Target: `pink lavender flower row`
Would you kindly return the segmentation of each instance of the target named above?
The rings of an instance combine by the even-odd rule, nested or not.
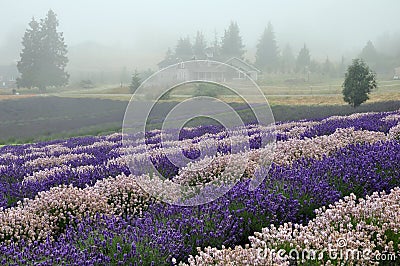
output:
[[[368,132],[350,129],[334,130],[347,133],[342,138],[352,140],[320,157],[300,156],[289,164],[273,164],[268,177],[256,191],[248,191],[247,180],[240,181],[226,196],[212,203],[196,208],[188,208],[166,205],[154,201],[139,189],[133,177],[123,175],[95,182],[97,177],[77,182],[74,175],[106,169],[114,177],[122,167],[116,165],[112,160],[120,155],[114,150],[118,148],[119,135],[97,138],[72,139],[65,142],[58,141],[47,143],[51,145],[61,145],[95,157],[66,161],[64,166],[55,166],[54,175],[64,175],[63,168],[68,169],[70,177],[60,176],[53,179],[50,184],[59,178],[68,183],[76,182],[82,188],[67,186],[56,187],[25,200],[14,208],[5,209],[2,218],[5,222],[1,230],[3,239],[9,245],[1,246],[4,264],[21,263],[25,261],[45,261],[50,264],[55,264],[57,259],[48,255],[56,253],[63,263],[87,260],[89,264],[120,263],[171,263],[173,258],[184,262],[190,254],[194,255],[196,246],[232,247],[247,242],[247,237],[267,226],[284,222],[305,223],[315,217],[314,210],[337,201],[342,197],[354,192],[357,197],[368,195],[375,191],[388,191],[399,184],[399,144],[397,140],[379,142],[386,134]],[[25,176],[24,185],[39,186],[51,179],[51,175],[45,177],[39,182],[29,182],[35,172],[40,177],[46,169],[29,169],[29,175],[24,175],[16,165],[23,165],[27,160],[15,158],[9,155],[26,154],[26,146],[13,149],[9,147],[2,148],[8,155],[1,162],[11,162],[15,165],[2,164],[2,171],[1,189],[10,184],[21,184]],[[49,153],[44,143],[36,145],[37,158],[26,156],[33,161],[42,156],[61,156],[65,150]],[[98,213],[117,216],[126,218],[98,217]],[[104,146],[95,144],[99,139],[111,142]],[[315,136],[311,139],[328,140],[330,136]],[[396,130],[393,125],[388,132],[389,137]],[[14,180],[11,173],[19,174],[20,179]],[[384,119],[389,114],[379,119],[393,121],[397,118]],[[69,247],[59,252],[60,246]],[[84,167],[93,162],[93,167]],[[83,189],[87,183],[93,185]],[[85,252],[80,252],[83,245]],[[358,119],[352,119],[355,124]],[[59,232],[65,232],[59,237]]]
[[[129,178],[123,176],[117,179],[122,181],[119,189],[114,190],[113,180],[104,180],[104,185],[99,185],[82,190],[74,188],[63,188],[65,193],[82,196],[68,197],[52,194],[45,194],[62,200],[53,199],[53,210],[41,206],[40,213],[62,214],[67,217],[64,206],[70,206],[72,215],[83,220],[73,219],[74,223],[70,224],[62,223],[66,231],[59,237],[30,243],[13,238],[7,246],[0,246],[6,262],[22,263],[22,261],[45,261],[48,265],[56,263],[56,258],[47,256],[53,253],[66,264],[70,263],[74,260],[81,261],[91,256],[90,265],[109,263],[168,264],[174,259],[185,262],[190,255],[194,255],[198,246],[204,248],[208,246],[233,248],[237,245],[247,243],[247,238],[272,224],[278,225],[287,222],[303,224],[315,217],[314,210],[333,203],[352,192],[358,197],[363,197],[377,191],[387,191],[400,185],[398,177],[400,157],[400,145],[396,140],[371,144],[353,145],[345,147],[328,157],[317,160],[311,158],[297,161],[291,165],[273,166],[267,179],[254,191],[248,191],[248,182],[244,179],[223,197],[211,203],[194,208],[173,206],[155,202],[150,204],[138,215],[130,216],[128,212],[137,207],[137,202],[146,201],[146,196],[140,196],[134,183],[125,190],[124,184],[129,182]],[[104,202],[99,199],[94,201],[92,211],[78,206],[92,206],[87,203],[92,195],[107,195],[107,206],[102,208],[100,212],[117,207],[117,213],[126,218],[115,218],[104,216],[94,216],[94,212],[98,212],[96,202]],[[41,195],[33,206],[40,206]],[[62,246],[68,247],[68,250],[58,251]],[[25,206],[31,206],[29,199]],[[85,218],[85,212],[89,217]]]
[[[391,190],[389,194],[375,192],[370,196],[358,199],[353,193],[347,196],[331,205],[316,210],[317,216],[306,225],[289,223],[285,223],[277,227],[273,225],[262,229],[261,232],[256,232],[249,239],[251,244],[244,247],[224,248],[220,249],[209,247],[202,249],[198,247],[198,255],[188,257],[189,265],[290,265],[294,262],[301,264],[309,263],[329,265],[347,264],[368,265],[384,263],[395,264],[399,262],[398,253],[400,249],[400,187]]]

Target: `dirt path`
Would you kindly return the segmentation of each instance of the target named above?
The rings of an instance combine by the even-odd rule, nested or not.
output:
[[[8,100],[17,99],[28,98],[35,97],[38,95],[30,94],[26,94],[22,95],[0,95],[0,101],[3,100]]]

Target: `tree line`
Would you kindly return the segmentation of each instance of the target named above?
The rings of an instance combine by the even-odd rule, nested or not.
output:
[[[321,64],[311,59],[310,51],[305,43],[296,56],[294,54],[290,45],[288,44],[281,50],[278,46],[274,30],[272,24],[268,23],[263,32],[257,44],[254,64],[261,70],[268,72],[282,73],[303,72],[311,71],[314,72],[321,72],[331,76],[337,75],[338,68],[327,57],[325,62]],[[165,60],[178,59],[185,61],[192,59],[212,59],[218,61],[225,61],[232,57],[244,59],[245,49],[237,22],[231,21],[230,25],[225,31],[220,40],[215,33],[213,41],[208,43],[201,31],[197,31],[196,35],[192,44],[190,36],[181,37],[178,41],[173,52],[169,47],[165,56]],[[344,64],[340,69],[342,73],[344,70]]]
[[[21,52],[17,67],[21,75],[17,80],[18,87],[25,87],[29,88],[36,87],[43,91],[50,86],[62,86],[68,83],[69,75],[65,69],[68,62],[67,53],[67,47],[64,41],[63,33],[56,30],[59,24],[55,12],[49,10],[45,18],[38,21],[33,17],[23,37],[22,44],[23,48]],[[290,45],[286,45],[282,52],[278,46],[272,24],[268,23],[258,41],[254,64],[265,72],[285,73],[300,72],[319,72],[332,76],[344,74],[346,69],[343,57],[339,66],[332,63],[328,58],[321,64],[311,59],[310,51],[305,43],[295,58]],[[237,22],[232,21],[220,40],[215,34],[213,42],[208,44],[202,32],[198,31],[192,44],[189,36],[179,39],[174,50],[168,49],[165,59],[179,59],[184,61],[192,59],[211,59],[219,61],[223,61],[233,57],[244,59],[245,49]],[[376,50],[373,43],[369,40],[359,55],[360,59],[354,60],[352,65],[348,67],[343,86],[344,100],[356,107],[368,99],[368,93],[377,86],[375,74],[373,70],[385,68],[385,63],[389,60]],[[132,75],[129,87],[131,93],[135,92],[143,80],[143,75],[136,71]],[[82,86],[90,87],[93,83],[89,80],[84,80]]]
[[[343,57],[336,62],[331,61],[328,57],[322,62],[318,62],[311,57],[311,53],[309,48],[306,44],[295,54],[289,43],[282,48],[278,46],[273,26],[269,21],[260,37],[256,46],[255,61],[251,62],[261,70],[268,73],[297,73],[301,72],[305,73],[309,72],[318,73],[331,77],[342,77],[346,69],[346,61]],[[198,30],[192,42],[190,36],[182,37],[178,40],[174,50],[169,47],[164,59],[172,61],[177,59],[185,61],[192,59],[211,59],[219,61],[224,61],[232,57],[244,59],[245,49],[237,22],[232,21],[227,29],[225,29],[222,37],[218,38],[216,34],[213,41],[208,42],[202,32]],[[358,57],[362,59],[375,71],[381,73],[387,73],[393,70],[399,58],[392,57],[378,52],[370,40],[359,53]]]

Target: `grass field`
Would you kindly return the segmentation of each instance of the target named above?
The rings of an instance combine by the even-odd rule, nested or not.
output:
[[[55,97],[48,96],[48,97],[37,96],[28,98],[19,98],[12,100],[7,100],[1,101],[0,108],[1,119],[0,122],[0,143],[17,143],[84,135],[95,135],[101,133],[114,131],[121,127],[121,123],[124,111],[126,107],[126,103],[117,101],[94,99],[75,99]]]
[[[1,118],[0,123],[0,144],[24,143],[86,135],[101,135],[121,131],[122,123],[128,101],[80,97],[56,97],[50,96],[44,97],[38,96],[27,98],[18,98],[18,100],[5,100],[1,102],[0,107]],[[372,101],[354,109],[348,105],[340,104],[330,104],[326,101],[321,100],[320,104],[309,104],[304,96],[304,100],[289,98],[284,102],[287,104],[270,104],[276,121],[283,121],[320,118],[332,115],[347,115],[357,112],[380,111],[392,111],[400,108],[400,101]],[[150,128],[156,128],[160,126],[166,114],[180,102],[169,100],[159,102],[149,118]],[[239,102],[232,101],[230,104],[246,123],[254,121],[252,113]],[[196,123],[201,124],[205,121],[200,119]],[[293,99],[293,104],[288,100]]]
[[[20,143],[84,135],[97,135],[121,130],[122,121],[126,107],[132,96],[127,87],[107,85],[86,89],[80,89],[75,87],[48,89],[45,95],[34,89],[30,90],[26,89],[19,90],[20,95],[10,95],[0,94],[0,144]],[[355,109],[343,102],[340,79],[326,80],[319,80],[311,82],[298,82],[289,84],[282,79],[275,78],[270,82],[261,81],[260,87],[271,107],[276,121],[282,121],[319,118],[334,115],[346,115],[356,112],[379,111],[388,111],[400,109],[400,81],[392,80],[378,80],[378,88],[371,93],[370,98],[366,103]],[[159,101],[159,113],[150,119],[154,127],[161,123],[166,112],[182,100],[192,97],[195,91],[193,86],[187,85],[173,90],[169,99]],[[239,97],[225,91],[225,95],[219,95],[218,97],[236,108],[241,109],[242,102]],[[252,119],[247,109],[238,112],[248,121]]]
[[[299,82],[292,84],[288,84],[283,81],[279,81],[273,82],[273,85],[260,85],[260,88],[271,105],[341,105],[345,104],[341,93],[341,84],[342,80],[337,79],[314,82]],[[130,101],[131,95],[127,87],[111,86],[104,86],[96,88],[80,90],[76,89],[71,90],[53,91],[49,91],[46,95],[76,98],[88,98],[107,99],[123,101]],[[400,81],[396,80],[382,80],[378,82],[378,88],[371,93],[369,102],[376,102],[400,99]],[[187,87],[184,89],[177,87],[171,95],[171,101],[181,100],[193,96],[193,89]],[[229,102],[237,102],[239,98],[232,95],[220,95],[219,97]]]

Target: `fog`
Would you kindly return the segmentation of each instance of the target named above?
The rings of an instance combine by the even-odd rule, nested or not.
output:
[[[83,1],[73,0],[18,0],[14,1],[0,0],[0,65],[11,64],[18,61],[22,36],[32,17],[43,19],[50,8],[57,14],[60,24],[58,29],[64,33],[65,41],[68,46],[70,63],[67,67],[71,70],[117,70],[125,67],[142,69],[157,68],[157,63],[162,60],[168,47],[174,48],[178,39],[189,35],[193,39],[198,30],[202,31],[209,42],[213,41],[215,33],[220,39],[232,20],[238,23],[246,52],[245,57],[253,61],[257,42],[269,21],[272,23],[278,44],[281,50],[289,43],[295,55],[305,42],[310,50],[312,58],[323,61],[327,56],[332,60],[337,61],[343,56],[354,57],[370,39],[378,48],[389,53],[395,53],[397,48],[393,43],[399,43],[400,29],[399,17],[400,1],[396,0],[377,1],[373,0],[328,0],[322,1],[308,0],[304,1],[294,0],[273,1],[253,0],[247,1],[239,0],[207,0],[195,1],[173,0],[164,1],[160,0],[133,1],[129,0],[87,0]]]

